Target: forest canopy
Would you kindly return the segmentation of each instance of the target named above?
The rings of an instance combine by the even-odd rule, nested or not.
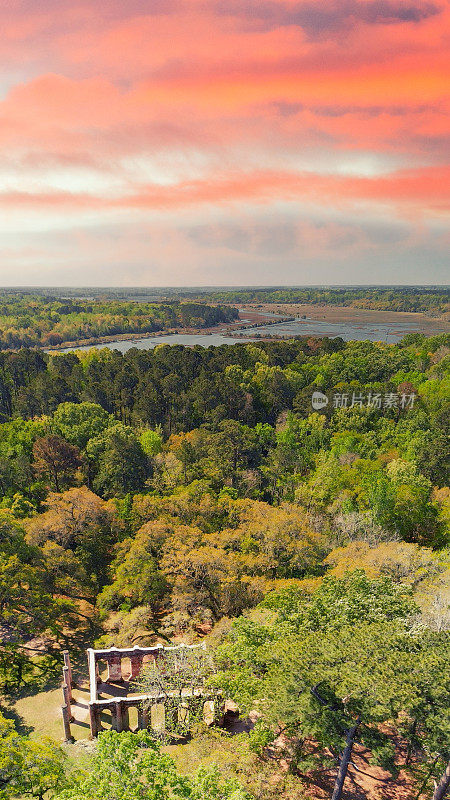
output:
[[[138,302],[100,298],[66,298],[23,293],[4,293],[0,293],[0,349],[16,349],[22,347],[49,347],[69,342],[123,334],[145,334],[182,328],[205,328],[237,319],[237,310],[231,307],[219,306],[209,306],[203,303],[171,301],[165,302]]]
[[[110,797],[108,783],[95,785],[95,771],[103,758],[130,758],[185,797],[258,798],[257,774],[267,775],[268,797],[306,798],[319,774],[327,787],[334,782],[350,729],[363,771],[377,766],[393,788],[401,770],[414,798],[422,784],[429,795],[444,773],[448,759],[449,549],[449,337],[411,334],[395,345],[314,338],[206,348],[161,345],[152,350],[94,350],[51,355],[34,349],[0,353],[0,692],[11,701],[20,691],[38,692],[59,674],[62,649],[69,649],[76,664],[84,664],[84,648],[94,642],[103,647],[174,641],[206,641],[216,657],[215,684],[257,722],[239,741],[248,761],[245,770],[234,759],[231,771],[196,772],[184,777],[154,745],[131,738],[107,737],[83,773],[72,777],[57,745],[43,741],[33,746],[0,717],[0,735],[10,748],[0,765],[8,783],[0,791],[8,799],[20,782],[13,765],[27,761],[50,777],[45,797]],[[311,404],[314,391],[330,399],[318,412]],[[273,783],[273,769],[288,764],[282,784]],[[205,733],[197,747],[214,747]],[[225,738],[218,747],[231,758]]]

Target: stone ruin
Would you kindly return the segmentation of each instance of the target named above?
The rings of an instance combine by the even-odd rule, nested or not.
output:
[[[111,715],[111,728],[119,732],[130,730],[129,711],[132,707],[137,709],[137,730],[151,728],[156,731],[163,732],[165,728],[165,703],[168,695],[128,695],[129,683],[138,677],[143,666],[148,663],[156,663],[168,651],[199,648],[204,649],[204,644],[164,646],[159,644],[154,647],[144,647],[97,649],[87,649],[89,676],[89,720],[91,737],[95,738],[102,729],[102,712],[109,711]],[[72,705],[75,701],[72,694],[74,684],[69,653],[64,650],[63,684],[62,684],[64,703],[62,709],[65,741],[72,741],[71,724],[74,720],[72,713]],[[194,704],[203,704],[203,718],[206,724],[211,725],[217,720],[216,697],[205,695],[204,690],[187,687],[182,692],[183,707],[187,709]],[[99,666],[100,662],[106,664],[107,671],[106,680],[101,679]],[[128,670],[123,663],[126,659],[129,664]],[[114,695],[103,698],[104,694]]]

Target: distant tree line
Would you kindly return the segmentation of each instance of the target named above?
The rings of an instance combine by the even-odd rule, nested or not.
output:
[[[114,335],[137,333],[147,334],[158,331],[189,327],[204,328],[231,321],[238,317],[237,310],[228,306],[210,306],[204,303],[169,301],[155,303],[124,301],[113,299],[76,299],[18,293],[1,292],[0,297],[0,349],[17,349],[21,347],[46,347],[76,341]]]
[[[288,288],[269,287],[264,288],[229,290],[199,293],[197,296],[209,301],[233,303],[285,303],[331,305],[345,306],[378,310],[387,310],[401,312],[420,312],[433,311],[441,313],[450,311],[450,290],[446,288],[406,287],[384,288],[332,288],[328,289],[314,288]]]

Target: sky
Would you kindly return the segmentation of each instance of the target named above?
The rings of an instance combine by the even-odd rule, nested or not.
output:
[[[0,5],[0,285],[188,286],[195,285],[444,284],[449,279],[450,119],[450,0],[101,0],[7,0]]]

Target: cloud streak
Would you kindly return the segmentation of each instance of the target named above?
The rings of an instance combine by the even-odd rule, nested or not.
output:
[[[386,205],[409,217],[412,209],[421,214],[446,212],[450,210],[450,168],[431,167],[417,170],[406,170],[372,178],[351,177],[310,173],[294,173],[263,171],[226,176],[213,180],[209,179],[186,182],[164,186],[153,184],[144,185],[125,195],[109,198],[85,192],[81,193],[59,191],[43,192],[31,192],[7,191],[0,194],[0,203],[9,207],[17,206],[82,209],[138,209],[169,210],[201,205],[230,204],[252,202],[267,204],[275,200],[312,202],[319,205],[325,202],[339,207],[357,202],[373,202]]]
[[[249,25],[270,29],[285,26],[298,26],[313,38],[327,36],[360,25],[391,25],[407,23],[416,23],[441,13],[443,7],[431,2],[402,2],[398,0],[367,0],[363,3],[358,0],[336,0],[322,3],[308,2],[278,2],[274,0],[221,0],[215,5],[218,13],[226,16],[230,15],[246,20]]]

